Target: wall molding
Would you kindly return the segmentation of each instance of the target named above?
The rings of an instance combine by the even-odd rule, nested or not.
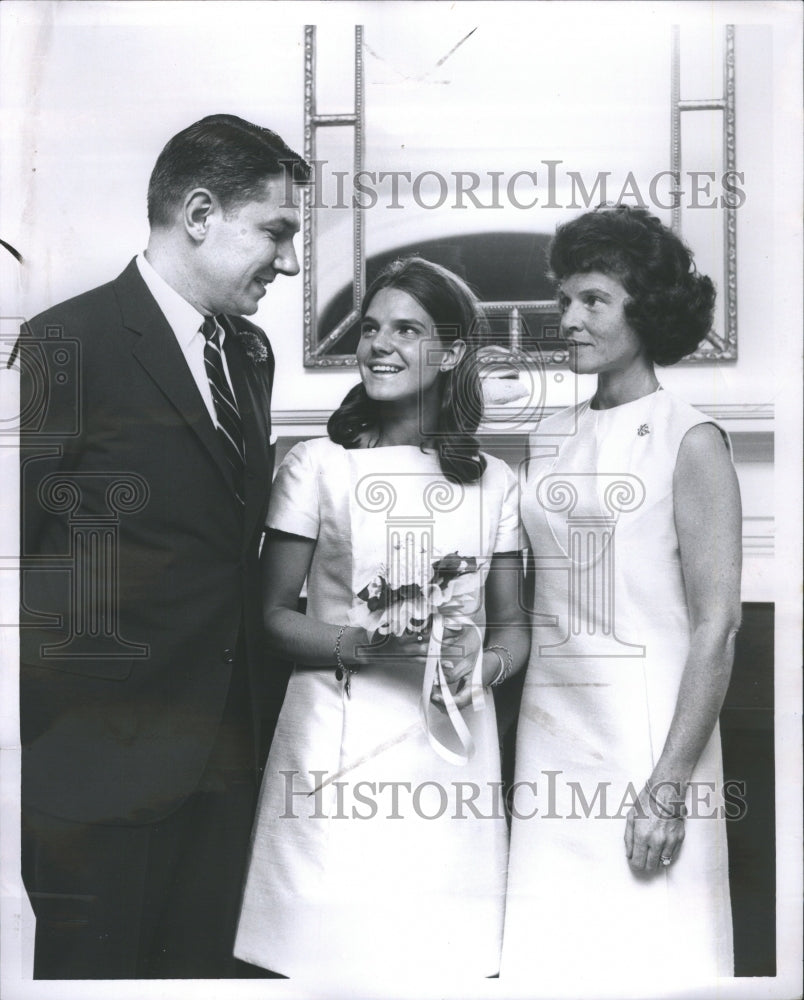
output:
[[[774,408],[772,404],[704,404],[697,407],[708,416],[721,423],[728,432],[732,441],[735,461],[739,463],[772,463],[774,459]],[[500,406],[487,408],[487,419],[479,434],[486,442],[509,443],[513,448],[524,447],[527,436],[537,421],[537,408],[514,409]],[[326,423],[332,411],[319,409],[274,410],[272,420],[275,433],[282,438],[323,436],[326,432]],[[558,412],[561,407],[546,407],[540,412],[545,416]]]
[[[743,515],[743,532],[742,536],[744,555],[759,556],[773,556],[775,548],[774,543],[775,517],[766,515]]]
[[[774,421],[774,404],[737,403],[739,404],[696,404],[696,408],[716,420],[726,422],[738,420],[743,421]],[[332,411],[328,409],[295,409],[293,410],[274,410],[272,416],[273,424],[277,427],[307,425],[325,425]],[[520,410],[510,407],[492,406],[486,408],[487,415],[492,420],[503,420],[510,415],[514,415],[518,423],[535,423],[537,412],[536,408],[524,408]],[[545,407],[542,411],[546,417],[560,411],[562,407]]]

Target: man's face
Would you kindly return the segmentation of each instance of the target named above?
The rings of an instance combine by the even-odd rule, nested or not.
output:
[[[286,185],[284,174],[266,178],[261,197],[226,211],[216,202],[207,217],[207,232],[198,258],[201,274],[203,305],[209,312],[248,315],[255,313],[268,285],[272,282],[278,273],[291,276],[300,273],[293,240],[300,227],[299,209],[291,202],[290,185]]]

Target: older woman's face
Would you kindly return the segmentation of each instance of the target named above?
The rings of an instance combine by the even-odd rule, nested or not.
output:
[[[628,295],[623,285],[616,277],[600,272],[575,273],[560,283],[558,298],[561,315],[561,331],[570,349],[570,368],[577,374],[597,374],[603,372],[627,371],[635,365],[644,364],[645,354],[643,344],[626,320],[624,308]]]

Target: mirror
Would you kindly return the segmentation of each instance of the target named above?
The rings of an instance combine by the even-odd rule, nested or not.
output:
[[[712,277],[718,288],[717,311],[710,336],[688,361],[722,361],[736,358],[736,210],[744,198],[735,164],[734,117],[734,30],[644,32],[621,59],[624,36],[617,25],[573,26],[571,39],[527,30],[512,32],[509,22],[456,27],[454,19],[432,5],[426,32],[417,18],[385,20],[369,28],[344,26],[319,37],[315,25],[305,28],[305,155],[315,166],[315,185],[304,194],[304,366],[334,369],[353,366],[362,298],[372,279],[387,262],[414,252],[450,268],[470,282],[484,304],[495,344],[517,350],[538,364],[564,365],[552,287],[546,273],[545,251],[556,224],[604,201],[622,201],[648,208],[677,230],[695,251],[698,268]]]

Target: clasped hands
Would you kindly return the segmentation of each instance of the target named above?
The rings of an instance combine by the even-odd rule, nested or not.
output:
[[[461,710],[471,702],[471,678],[482,642],[480,631],[474,625],[452,626],[445,624],[439,656],[443,672],[457,707]],[[410,665],[425,669],[429,644],[429,633],[416,633],[406,632],[401,636],[375,634],[371,645],[383,649],[384,654],[398,656],[409,661]],[[431,702],[445,712],[443,693],[436,682],[431,693]]]

